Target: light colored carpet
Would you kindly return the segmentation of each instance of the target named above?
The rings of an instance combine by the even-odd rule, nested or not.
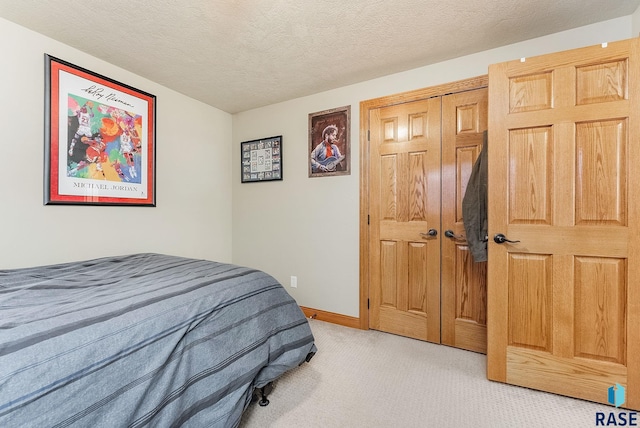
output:
[[[264,408],[252,403],[243,416],[240,428],[304,428],[445,427],[504,428],[535,427],[545,428],[562,427],[596,427],[596,412],[619,412],[613,407],[489,381],[486,378],[486,355],[415,340],[371,330],[364,331],[315,320],[309,321],[316,340],[318,352],[311,361],[287,373],[274,384],[274,388],[269,396],[270,404]]]

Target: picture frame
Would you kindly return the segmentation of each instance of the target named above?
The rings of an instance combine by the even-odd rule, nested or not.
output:
[[[271,137],[241,142],[241,183],[253,182],[276,181],[283,179],[282,137],[281,135]]]
[[[309,114],[309,120],[308,127],[309,131],[308,160],[309,165],[308,169],[309,177],[318,177],[329,176],[350,175],[351,154],[350,133],[350,105]]]
[[[52,56],[45,53],[45,160],[44,175],[45,179],[44,204],[143,206],[156,206],[155,175],[155,130],[156,96]]]

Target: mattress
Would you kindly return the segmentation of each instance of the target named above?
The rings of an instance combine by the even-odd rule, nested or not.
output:
[[[238,427],[243,410],[249,405],[254,389],[263,387],[309,359],[317,351],[309,324],[296,302],[274,278],[262,271],[237,265],[160,254],[144,253],[21,269],[0,270],[0,427],[178,427]]]

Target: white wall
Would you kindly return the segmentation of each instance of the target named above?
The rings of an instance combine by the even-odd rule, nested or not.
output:
[[[632,17],[628,16],[504,47],[302,98],[233,115],[233,259],[235,263],[259,267],[270,273],[284,283],[300,305],[351,316],[357,317],[359,305],[359,125],[359,102],[366,100],[485,74],[489,64],[628,38],[632,37]],[[308,114],[351,104],[351,172],[350,176],[308,178]],[[283,182],[240,183],[240,142],[283,134]],[[298,276],[298,288],[288,288],[290,275]]]
[[[231,147],[232,115],[206,105],[5,20],[0,18],[0,55],[2,63],[0,70],[0,160],[0,269],[52,263],[111,255],[150,251],[231,262]],[[44,52],[157,96],[156,148],[157,152],[156,207],[66,206],[43,206],[44,122]]]
[[[223,112],[0,18],[1,57],[0,78],[0,122],[3,133],[0,139],[0,269],[119,254],[148,251],[233,262],[264,269],[288,286],[290,275],[298,276],[298,289],[287,288],[301,305],[358,317],[359,274],[359,101],[485,74],[492,63],[633,37],[638,11],[633,15],[437,64],[230,116]],[[157,207],[43,206],[44,112],[44,52],[156,95],[157,99]],[[351,104],[351,175],[308,179],[308,113]],[[283,134],[284,181],[240,184],[240,141]],[[78,222],[86,222],[86,231],[78,232]]]
[[[638,7],[638,8],[632,15],[632,30],[630,38],[631,37],[639,37],[640,35],[640,7]]]

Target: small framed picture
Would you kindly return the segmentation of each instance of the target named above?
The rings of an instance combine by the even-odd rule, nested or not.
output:
[[[350,174],[350,106],[346,106],[309,114],[309,177],[333,176]]]
[[[267,138],[248,141],[241,143],[241,182],[256,182],[282,180],[283,176],[282,151],[282,136],[275,136]]]
[[[45,189],[44,204],[155,206],[155,119],[156,97],[150,94],[51,56],[45,54]]]

